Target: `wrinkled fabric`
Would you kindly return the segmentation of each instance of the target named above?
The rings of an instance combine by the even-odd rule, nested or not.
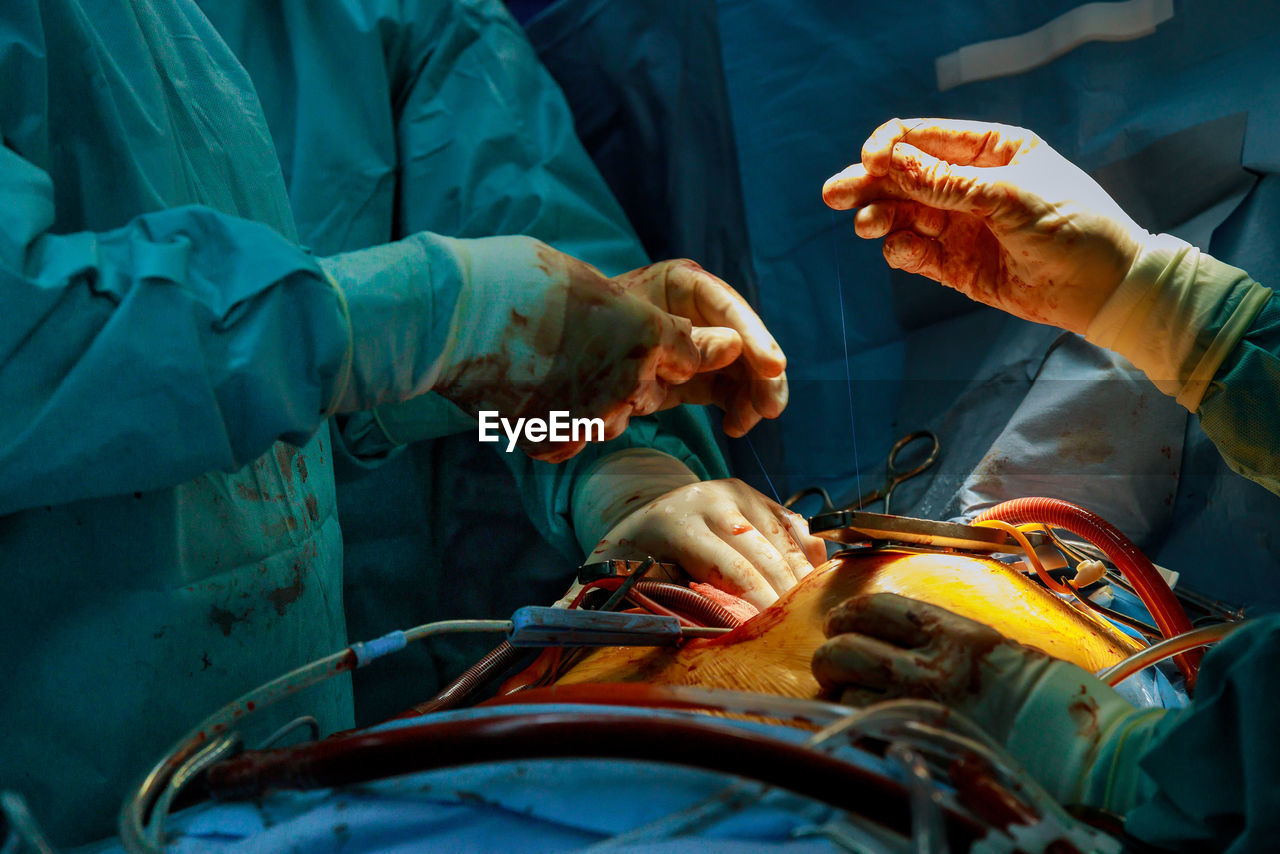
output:
[[[6,147],[0,152],[0,314],[0,600],[11,604],[0,629],[5,684],[0,696],[0,788],[21,791],[56,846],[110,833],[126,787],[199,718],[260,682],[344,645],[340,554],[329,436],[316,433],[347,347],[347,329],[335,293],[312,258],[290,241],[295,231],[275,152],[248,78],[197,11],[181,3],[81,2],[19,4],[0,14],[0,126]],[[340,678],[283,706],[261,724],[267,728],[306,710],[329,731],[351,723],[350,682]]]
[[[527,233],[612,275],[644,265],[647,258],[618,204],[582,149],[563,97],[500,2],[402,3],[362,0],[326,4],[321,15],[313,2],[245,3],[199,0],[203,9],[254,79],[280,157],[302,240],[323,255],[375,245],[424,229],[461,238]],[[504,616],[522,604],[553,601],[565,591],[583,555],[573,536],[571,507],[574,483],[594,462],[613,450],[637,446],[666,451],[704,478],[728,474],[702,411],[685,407],[633,421],[627,433],[610,443],[595,444],[564,464],[551,466],[477,443],[476,422],[443,398],[429,394],[388,414],[382,425],[372,413],[356,413],[335,434],[339,504],[346,546],[345,599],[351,637],[366,638],[435,618]],[[488,649],[484,639],[463,637],[434,640],[356,674],[359,720],[372,724],[425,699]],[[400,431],[436,441],[400,446],[386,434]]]
[[[1024,496],[1053,496],[1092,509],[1140,544],[1152,544],[1162,535],[1176,491],[1187,414],[1121,356],[1093,347],[1074,334],[1060,332],[1008,421],[952,499],[948,515],[967,519],[1003,500]]]

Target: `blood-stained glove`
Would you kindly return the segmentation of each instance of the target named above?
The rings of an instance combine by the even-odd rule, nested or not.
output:
[[[848,600],[830,611],[825,628],[829,640],[814,653],[813,673],[823,687],[851,705],[865,705],[879,700],[906,697],[938,701],[968,716],[1010,752],[1055,798],[1064,803],[1083,803],[1125,814],[1138,799],[1140,779],[1137,763],[1154,734],[1163,709],[1137,709],[1100,680],[1076,666],[1010,640],[989,627],[930,604],[889,593],[877,593]]]
[[[1028,130],[1004,125],[942,119],[895,119],[879,127],[864,144],[860,161],[829,179],[822,190],[827,204],[836,209],[858,209],[854,227],[863,238],[885,238],[883,254],[891,266],[927,276],[974,299],[1024,318],[1074,331],[1128,358],[1164,391],[1195,412],[1214,373],[1271,295],[1242,271],[1215,260],[1173,236],[1152,235],[1135,223],[1095,181]],[[1218,326],[1224,310],[1231,319]]]
[[[351,363],[332,410],[341,412],[399,403],[434,390],[473,416],[488,409],[508,418],[549,418],[552,411],[566,411],[574,418],[603,418],[605,439],[621,434],[630,417],[687,402],[715,402],[730,411],[725,424],[743,433],[763,417],[776,417],[786,404],[785,357],[754,312],[731,287],[689,261],[666,261],[613,278],[536,240],[519,236],[461,240],[423,233],[388,245],[321,260],[344,295],[352,329]],[[521,439],[521,447],[535,457],[557,462],[579,452],[586,441],[537,442]],[[680,395],[671,389],[696,377],[700,380]],[[412,439],[411,418],[393,418]],[[732,366],[721,378],[713,373]]]
[[[653,557],[680,565],[695,581],[705,582],[764,609],[827,558],[823,541],[809,534],[805,520],[735,478],[701,482],[683,463],[669,455],[646,449],[628,449],[605,457],[575,490],[573,502],[574,529],[585,550],[594,547],[588,560]]]

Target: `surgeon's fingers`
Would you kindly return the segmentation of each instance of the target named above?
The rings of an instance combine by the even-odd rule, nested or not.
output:
[[[703,521],[690,524],[688,531],[690,545],[680,557],[681,564],[693,580],[701,581],[738,596],[760,609],[766,608],[778,600],[778,594],[764,575],[735,549],[728,544]]]
[[[775,418],[785,409],[789,393],[785,373],[776,377],[761,379],[738,369],[739,362],[720,371],[703,373],[682,384],[669,386],[659,409],[664,410],[683,404],[714,405],[726,412],[722,424],[724,432],[731,437],[739,438],[751,430],[764,418]]]
[[[722,514],[710,525],[722,538],[763,576],[775,593],[781,595],[795,586],[797,578],[789,561],[767,534],[768,528],[760,528],[749,519],[749,508],[740,504],[738,508],[740,515]]]
[[[655,378],[643,380],[628,402],[630,406],[631,413],[638,416],[648,415],[663,408],[667,408],[667,399],[670,392],[670,386],[663,381]]]
[[[891,232],[885,239],[882,248],[883,257],[891,267],[922,275],[955,289],[974,299],[1005,309],[1006,297],[996,286],[1001,265],[1002,252],[998,239],[978,218],[963,214],[954,214],[946,230],[937,238],[925,237],[907,230]]]
[[[883,244],[882,253],[887,263],[894,268],[925,276],[938,282],[947,283],[943,277],[944,262],[946,253],[941,242],[906,231],[900,231],[889,235]]]
[[[729,327],[740,334],[743,344],[743,353],[750,366],[762,376],[771,377],[779,374],[785,369],[786,359],[780,347],[749,303],[728,284],[691,261],[683,260],[669,262],[665,268],[665,296],[670,311],[689,317],[700,325]]]
[[[928,643],[932,636],[928,629],[930,617],[939,618],[934,612],[949,613],[928,604],[892,593],[878,593],[850,598],[827,613],[823,632],[829,637],[847,633],[869,635],[903,647],[919,647]]]
[[[707,373],[697,375],[686,382],[669,387],[662,403],[659,407],[659,411],[670,409],[683,404],[704,405],[715,405],[723,409],[727,393],[722,389],[726,384],[722,382],[723,374]]]
[[[859,209],[854,220],[856,234],[863,238],[875,239],[897,230],[910,230],[927,237],[938,237],[947,228],[949,213],[914,201],[885,200],[871,203]]]
[[[797,581],[808,575],[815,568],[802,546],[802,540],[792,533],[792,527],[784,517],[788,512],[779,505],[752,491],[752,500],[741,502],[739,506],[747,520],[767,539],[772,547],[785,559],[792,575]]]
[[[699,371],[702,356],[694,339],[691,320],[658,310],[658,316],[655,321],[658,327],[658,349],[661,354],[654,373],[658,378],[670,383],[681,383],[687,381]]]
[[[736,360],[743,352],[743,340],[737,331],[729,328],[722,327],[694,326],[692,330],[693,340],[700,353],[699,373],[723,369]]]
[[[976,214],[983,217],[990,216],[1008,204],[1013,193],[1012,184],[1003,183],[1006,172],[999,168],[986,168],[953,164],[905,143],[900,143],[892,153],[890,169],[886,175],[908,198],[932,207]]]
[[[847,210],[859,207],[881,199],[890,198],[904,198],[903,194],[892,181],[882,177],[871,176],[861,163],[855,163],[827,179],[824,183],[822,193],[824,202],[830,207],[836,210]]]
[[[778,514],[792,536],[795,542],[799,545],[811,567],[815,568],[825,563],[827,559],[827,548],[826,541],[810,533],[808,522],[803,516],[785,508],[779,508]],[[806,574],[812,570],[806,570]]]
[[[549,444],[521,444],[522,448],[531,459],[554,464],[563,462],[571,458],[583,450],[588,443],[580,440],[561,443]]]
[[[864,143],[861,154],[861,161],[871,175],[883,175],[888,172],[895,146],[906,141],[922,150],[956,164],[989,167],[1009,165],[1022,152],[1039,145],[1039,137],[1026,129],[994,123],[934,118],[894,119],[880,126]]]
[[[862,708],[894,698],[898,696],[897,692],[878,691],[854,686],[844,687],[838,696],[838,703],[857,708]]]
[[[730,392],[725,404],[725,414],[722,424],[723,431],[730,437],[737,438],[744,436],[762,420],[762,414],[756,410],[752,402],[752,381],[742,380],[730,386]]]
[[[626,429],[633,411],[629,404],[623,404],[613,411],[603,416],[603,439],[607,441],[621,435]]]
[[[918,675],[920,668],[912,654],[875,638],[854,634],[840,634],[828,640],[815,651],[811,663],[814,676],[823,687],[829,690],[839,689],[850,684],[883,691],[896,687],[903,680]]]
[[[754,411],[764,418],[769,419],[777,418],[785,408],[789,399],[789,386],[785,372],[777,376],[764,379],[754,379],[749,382],[750,394],[750,402]]]

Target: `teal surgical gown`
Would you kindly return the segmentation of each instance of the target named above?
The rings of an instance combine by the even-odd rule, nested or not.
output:
[[[126,787],[197,719],[256,684],[345,644],[341,548],[332,468],[338,450],[321,426],[349,340],[337,296],[312,255],[300,248],[277,148],[291,168],[318,149],[291,151],[272,137],[250,78],[198,9],[186,2],[89,1],[29,4],[0,14],[0,134],[0,195],[5,213],[0,229],[0,599],[10,606],[0,629],[4,682],[0,698],[0,788],[21,791],[57,845],[107,835]],[[256,725],[261,733],[299,712],[314,713],[328,731],[352,723],[350,681],[342,677],[268,715]],[[526,493],[564,540],[573,468],[549,469]],[[601,263],[627,264],[623,226],[605,234],[580,229],[583,252],[599,239]],[[377,122],[350,103],[350,115],[316,115],[331,142]],[[514,185],[544,155],[543,139],[505,173]],[[664,447],[660,426],[653,422],[629,440]],[[361,219],[295,200],[313,218],[350,216],[338,232]],[[548,212],[551,222],[573,234],[573,205]],[[368,175],[340,167],[323,179],[359,181]],[[339,57],[328,82],[359,75]],[[380,242],[373,236],[328,244],[335,248]],[[383,188],[403,163],[371,177]],[[472,51],[465,37],[452,46],[463,57]],[[520,125],[510,137],[527,139],[531,128]],[[711,441],[703,423],[692,434]],[[395,277],[392,267],[370,275]]]
[[[181,3],[95,0],[8,5],[0,16],[0,211],[0,598],[7,610],[0,624],[0,787],[21,791],[56,845],[109,834],[125,788],[197,719],[250,687],[344,644],[340,546],[329,435],[316,431],[346,350],[347,329],[336,296],[312,256],[299,249],[279,165],[248,77],[196,8]],[[333,729],[351,721],[349,681],[337,680],[296,703]]]
[[[576,136],[572,114],[519,27],[499,0],[391,3],[379,0],[253,2],[197,1],[253,79],[281,160],[301,240],[322,256],[382,243],[422,230],[464,237],[519,233],[537,237],[611,275],[641,266],[648,260],[635,233]],[[654,447],[679,459],[702,478],[727,474],[703,414],[687,407],[635,422],[624,438],[590,448],[559,467],[476,443],[476,423],[440,399],[409,430],[424,441],[397,448],[366,415],[344,420],[336,435],[338,501],[345,545],[344,600],[353,640],[438,617],[500,615],[529,602],[549,601],[562,593],[583,553],[571,526],[572,487],[599,457],[626,446]],[[355,674],[357,721],[372,724],[429,697],[440,683],[480,656],[492,640],[442,637]]]

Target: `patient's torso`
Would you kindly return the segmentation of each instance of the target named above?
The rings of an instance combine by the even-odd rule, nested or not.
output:
[[[1078,611],[1035,583],[998,562],[984,558],[952,554],[917,554],[887,552],[835,557],[819,568],[770,608],[723,637],[690,641],[679,648],[607,648],[592,653],[563,674],[556,683],[642,682],[659,685],[692,685],[809,698],[818,698],[821,689],[809,670],[811,657],[824,640],[823,623],[828,610],[849,597],[874,592],[892,592],[929,602],[987,624],[1009,637],[1094,672],[1118,662],[1142,647],[1093,614]]]

